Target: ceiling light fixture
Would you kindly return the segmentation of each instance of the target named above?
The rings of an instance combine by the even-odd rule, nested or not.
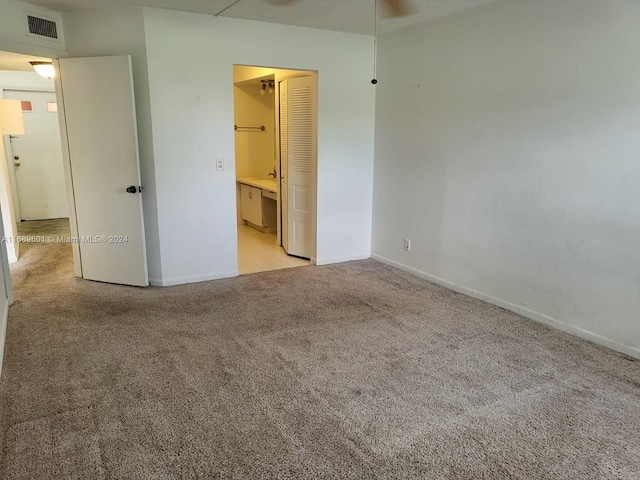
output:
[[[55,77],[55,70],[52,62],[40,61],[33,61],[29,63],[33,66],[33,67],[36,72],[41,76],[50,80]]]
[[[264,95],[267,90],[270,94],[273,94],[275,89],[275,84],[274,80],[261,80],[261,86],[260,95]]]

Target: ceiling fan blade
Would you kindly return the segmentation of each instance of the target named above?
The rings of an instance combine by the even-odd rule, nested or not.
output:
[[[408,0],[382,0],[388,10],[391,17],[396,17],[407,16],[417,12],[417,10],[413,4]]]
[[[279,6],[287,5],[287,4],[295,2],[297,0],[265,0],[269,3],[274,5]]]
[[[385,6],[389,17],[398,17],[410,15],[417,12],[417,10],[414,4],[409,0],[382,0],[382,2]],[[268,3],[278,6],[284,6],[295,2],[298,0],[264,0]]]

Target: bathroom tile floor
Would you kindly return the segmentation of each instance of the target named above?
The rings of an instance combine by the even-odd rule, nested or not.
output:
[[[252,228],[241,224],[238,228],[238,252],[239,274],[245,274],[310,265],[310,261],[287,255],[281,246],[276,245],[276,235],[272,234],[262,233]]]

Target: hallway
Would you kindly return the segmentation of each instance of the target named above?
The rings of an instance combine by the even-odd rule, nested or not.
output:
[[[20,254],[19,261],[10,266],[14,295],[16,302],[27,296],[43,292],[50,292],[68,286],[76,281],[74,277],[72,249],[71,244],[60,241],[60,237],[70,238],[69,219],[60,219],[22,222],[18,223],[18,236],[26,238],[32,237],[36,242],[20,242]],[[38,279],[37,283],[32,281],[34,277]]]

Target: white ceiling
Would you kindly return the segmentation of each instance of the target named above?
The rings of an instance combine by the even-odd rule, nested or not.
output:
[[[285,5],[277,6],[265,0],[242,0],[224,12],[223,16],[245,19],[365,34],[373,34],[375,0],[300,0]],[[59,11],[84,10],[119,6],[146,6],[209,14],[216,14],[231,4],[235,0],[26,0],[31,3]],[[379,12],[378,32],[382,33],[394,30],[416,23],[427,21],[457,13],[467,9],[494,2],[498,0],[410,0],[416,9],[416,13],[410,16],[393,19],[384,19],[385,13],[383,0],[378,0]]]
[[[40,57],[36,57],[13,53],[0,51],[0,70],[35,72],[29,61],[50,61],[51,59]]]

